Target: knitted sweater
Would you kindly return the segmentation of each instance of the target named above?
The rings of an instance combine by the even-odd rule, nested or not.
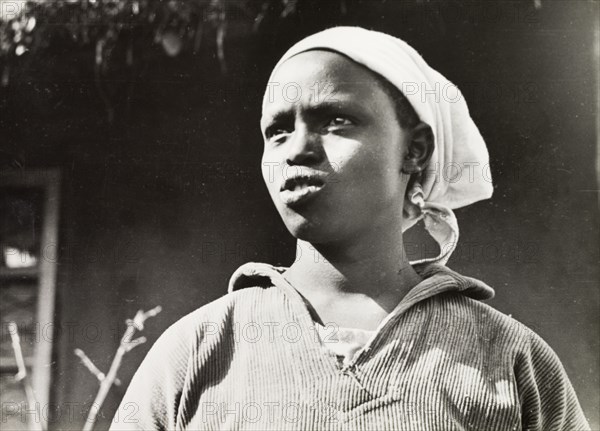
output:
[[[184,317],[169,328],[155,343],[135,375],[114,418],[111,430],[408,430],[589,430],[588,425],[566,374],[557,356],[542,339],[525,326],[479,301],[493,296],[493,290],[481,282],[436,265],[418,269],[422,279],[384,320],[367,343],[345,366],[319,337],[315,324],[302,297],[284,278],[282,269],[263,264],[248,264],[237,271],[230,284],[232,292]]]

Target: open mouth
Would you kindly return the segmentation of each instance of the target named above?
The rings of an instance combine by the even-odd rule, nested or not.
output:
[[[311,187],[318,188],[323,187],[325,183],[319,176],[311,175],[300,175],[302,176],[297,176],[286,179],[284,183],[282,184],[281,191],[296,191]]]
[[[304,203],[316,196],[325,186],[325,182],[320,176],[314,175],[301,175],[299,176],[291,177],[285,180],[280,189],[280,196],[284,204],[288,206],[296,206]]]

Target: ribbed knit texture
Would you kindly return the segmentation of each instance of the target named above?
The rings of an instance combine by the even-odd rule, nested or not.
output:
[[[255,263],[245,272],[262,278],[245,278],[239,273],[231,285],[240,289],[198,309],[171,326],[157,341],[136,373],[113,421],[112,430],[408,430],[555,430],[576,431],[589,429],[572,387],[558,358],[542,339],[523,325],[477,300],[492,297],[493,291],[484,284],[440,266],[419,269],[424,281],[417,285],[382,323],[364,348],[358,352],[348,366],[342,366],[336,355],[323,345],[302,296],[282,277],[281,269]]]

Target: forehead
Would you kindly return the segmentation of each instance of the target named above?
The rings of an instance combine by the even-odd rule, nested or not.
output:
[[[326,102],[335,103],[363,102],[375,98],[386,98],[387,96],[377,81],[374,74],[367,69],[343,55],[335,52],[322,50],[314,50],[301,53],[289,59],[282,64],[271,78],[266,91],[263,106],[263,118],[270,117],[273,113],[286,109],[290,109],[292,105],[315,105]]]

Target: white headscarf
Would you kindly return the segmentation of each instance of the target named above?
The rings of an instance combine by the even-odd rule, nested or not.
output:
[[[478,129],[470,116],[466,102],[458,88],[438,72],[429,66],[416,50],[403,41],[390,35],[357,27],[334,27],[307,37],[290,48],[274,67],[271,77],[275,74],[281,64],[293,56],[309,50],[326,49],[338,52],[379,74],[400,90],[411,104],[422,122],[430,125],[434,136],[434,151],[429,163],[421,178],[422,191],[415,197],[421,209],[426,228],[440,246],[441,252],[437,258],[423,259],[412,263],[436,262],[445,264],[456,246],[459,234],[457,221],[452,210],[491,197],[493,190],[486,145]],[[402,229],[406,230],[415,224],[416,220]]]

